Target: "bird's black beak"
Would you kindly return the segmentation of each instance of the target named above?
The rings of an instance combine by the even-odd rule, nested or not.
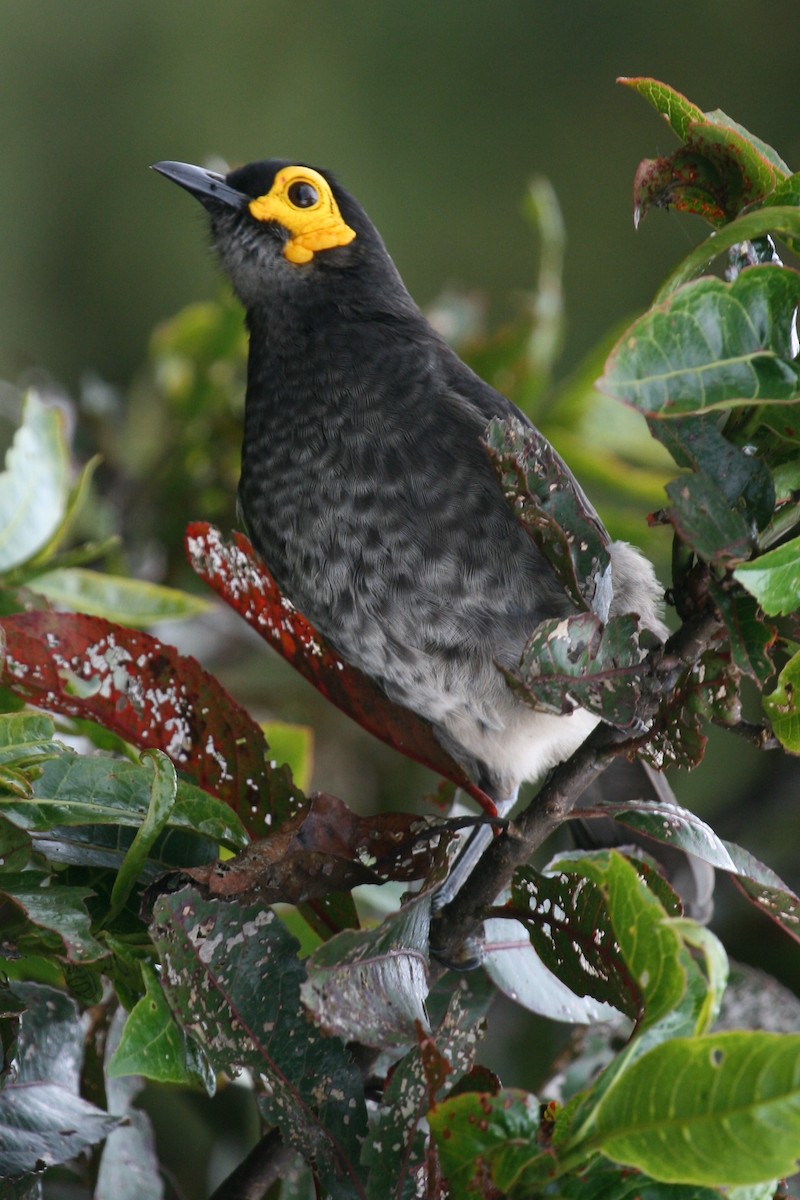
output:
[[[241,210],[250,201],[249,197],[229,186],[222,175],[194,165],[172,161],[162,161],[152,164],[152,168],[188,191],[207,207],[220,205]]]

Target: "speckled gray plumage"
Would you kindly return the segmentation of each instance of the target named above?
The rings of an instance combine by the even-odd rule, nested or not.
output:
[[[248,310],[250,349],[240,505],[252,541],[287,596],[348,661],[376,679],[389,695],[432,721],[442,741],[498,800],[510,796],[522,779],[538,776],[581,741],[593,723],[581,716],[558,718],[532,712],[511,694],[497,665],[515,666],[528,636],[542,619],[573,612],[571,603],[504,500],[480,440],[493,416],[525,418],[508,400],[478,378],[435,333],[408,294],[376,231],[354,200],[338,187],[336,199],[357,236],[353,245],[322,253],[301,267],[284,260],[279,229],[270,237],[227,210],[213,216],[214,237],[223,263]],[[615,612],[639,607],[648,624],[658,624],[655,584],[649,564],[637,558],[638,572],[630,573],[630,553],[621,566],[613,605]],[[247,178],[235,172],[227,182],[251,193]]]
[[[250,345],[240,504],[252,541],[286,595],[350,663],[364,670],[391,696],[431,721],[442,743],[507,812],[521,781],[536,779],[575,750],[598,720],[581,709],[565,717],[534,711],[507,688],[500,666],[514,666],[529,635],[542,619],[569,614],[572,605],[533,543],[513,519],[480,442],[493,416],[530,423],[508,400],[477,378],[433,331],[407,292],[376,230],[354,199],[326,175],[353,240],[313,254],[311,262],[289,262],[283,253],[290,233],[277,218],[258,220],[249,212],[249,199],[266,196],[284,162],[268,159],[223,176],[184,163],[161,162],[156,169],[192,193],[207,208],[219,257],[247,311]],[[663,636],[658,587],[650,564],[626,543],[610,543],[611,595],[603,588],[609,613],[638,612],[644,626]],[[641,762],[617,761],[578,801],[589,805],[613,798],[670,800],[669,786]],[[714,869],[689,855],[683,860],[668,849],[663,861],[698,920],[710,914]],[[479,827],[438,897],[452,895],[475,861],[491,832]],[[618,844],[627,837],[607,821],[594,821],[580,833],[591,844]]]

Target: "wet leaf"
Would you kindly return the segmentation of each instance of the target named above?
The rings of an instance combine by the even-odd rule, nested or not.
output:
[[[470,794],[491,817],[497,813],[493,802],[475,785],[435,739],[431,726],[411,711],[391,702],[367,676],[345,663],[283,595],[243,534],[234,534],[234,542],[225,542],[218,531],[204,522],[189,525],[185,538],[189,560],[195,572],[247,621],[251,627],[327,699],[357,723],[390,746],[453,781]]]
[[[357,1168],[360,1140],[367,1124],[360,1078],[338,1039],[326,1037],[310,1026],[299,996],[305,970],[297,955],[298,944],[272,911],[258,905],[242,906],[234,901],[206,900],[192,887],[159,898],[154,908],[153,939],[161,955],[163,985],[175,1016],[201,1046],[215,1070],[230,1073],[247,1066],[265,1086],[258,1101],[266,1121],[280,1127],[283,1138],[314,1163],[326,1190],[334,1200],[352,1200],[365,1194]]]
[[[265,824],[278,824],[296,810],[302,798],[286,771],[268,766],[268,748],[260,728],[217,681],[198,662],[145,633],[84,615],[31,612],[2,619],[8,649],[1,682],[27,701],[67,715],[93,719],[141,749],[161,749],[186,776],[230,805],[248,830],[261,832]]]
[[[793,315],[800,298],[800,273],[767,264],[744,270],[732,284],[708,276],[686,284],[637,320],[620,339],[610,355],[598,386],[651,418],[668,418],[757,403],[794,402],[800,398],[800,367],[794,360],[792,341]]]
[[[729,507],[737,512],[748,525],[762,530],[772,518],[775,505],[775,489],[768,466],[762,458],[729,441],[719,428],[717,419],[707,415],[666,421],[650,421],[649,425],[653,434],[668,450],[679,466],[686,467],[709,478],[728,503]]]
[[[608,537],[597,515],[572,474],[547,440],[535,429],[515,421],[494,419],[488,427],[486,438],[487,449],[507,501],[553,569],[560,583],[579,608],[597,613],[601,620],[606,619],[611,598],[611,568],[608,550]]]
[[[718,229],[691,251],[667,277],[654,298],[654,304],[662,304],[681,287],[706,270],[721,255],[743,245],[749,245],[774,236],[780,238],[797,251],[800,247],[800,209],[784,205],[757,209],[748,212]]]
[[[644,163],[637,174],[639,189],[635,188],[636,213],[643,216],[650,205],[698,213],[717,226],[731,219],[743,208],[770,195],[790,172],[776,151],[719,110],[704,113],[672,88],[653,79],[643,78],[617,80],[638,91],[669,123],[685,146],[670,157],[657,160],[651,174],[655,177],[642,180]]]
[[[428,939],[430,920],[430,895],[420,895],[386,919],[375,929],[366,931],[347,930],[333,937],[313,953],[307,963],[308,976],[301,988],[301,998],[322,1029],[343,1039],[382,1049],[407,1046],[415,1039],[417,1026],[426,1032],[429,1028],[425,1002],[428,992]]]

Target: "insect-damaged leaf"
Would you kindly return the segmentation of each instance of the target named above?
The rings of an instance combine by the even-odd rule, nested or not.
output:
[[[669,763],[690,767],[696,766],[702,761],[708,738],[703,732],[704,720],[713,720],[720,724],[734,724],[741,718],[740,677],[729,651],[712,645],[697,661],[686,668],[675,683],[671,692],[660,703],[652,727],[648,730],[647,741],[640,749],[640,754],[660,771]]]
[[[697,857],[730,874],[734,882],[749,899],[794,938],[800,941],[800,900],[782,879],[743,848],[718,837],[710,827],[693,813],[676,805],[660,803],[647,803],[636,809],[626,804],[606,804],[602,810],[626,827],[666,845],[673,846]]]
[[[290,815],[302,799],[286,770],[269,768],[267,744],[259,727],[211,674],[207,673],[194,658],[183,655],[148,634],[118,626],[96,617],[29,611],[0,621],[6,640],[6,655],[1,682],[26,701],[72,716],[93,719],[142,749],[161,749],[181,771],[201,787],[229,803],[248,830],[262,832],[265,823],[277,824]]]
[[[431,768],[469,793],[490,816],[496,816],[495,804],[472,781],[438,743],[429,724],[414,713],[390,701],[377,685],[360,671],[346,664],[282,593],[244,535],[234,534],[234,542],[226,542],[217,529],[201,521],[187,527],[186,544],[189,562],[198,575],[247,621],[250,626],[329,701],[377,738],[411,758]]]
[[[184,872],[208,888],[209,894],[272,903],[280,901],[297,904],[335,892],[348,891],[359,884],[424,879],[442,860],[447,846],[454,836],[442,822],[406,813],[386,813],[363,819],[332,794],[314,794],[303,808],[272,836],[252,842],[238,857]]]
[[[556,1164],[552,1154],[540,1145],[540,1104],[535,1096],[518,1089],[503,1089],[497,1095],[466,1093],[447,1100],[436,1106],[429,1115],[431,1131],[439,1152],[442,1170],[448,1185],[448,1195],[454,1200],[471,1200],[475,1197],[540,1196],[542,1185],[555,1174]]]
[[[569,713],[580,706],[621,727],[631,726],[642,714],[642,698],[645,693],[648,674],[638,639],[638,618],[632,614],[610,618],[605,625],[592,613],[584,612],[562,619],[554,618],[541,623],[527,643],[517,672],[505,672],[508,680],[518,693],[539,707],[558,714]]]
[[[763,697],[764,708],[770,720],[773,731],[786,748],[796,753],[800,753],[800,652],[794,654],[781,671],[774,691]]]
[[[671,156],[643,162],[637,171],[634,189],[635,218],[637,222],[651,206],[675,209],[700,215],[717,227],[729,220],[746,206],[765,199],[779,187],[789,173],[789,169],[774,149],[719,110],[704,113],[678,92],[654,78],[619,78],[619,82],[639,92],[670,124],[685,145]]]
[[[679,936],[664,924],[665,907],[644,883],[635,867],[617,852],[604,851],[560,856],[555,868],[564,874],[544,875],[527,866],[516,870],[507,912],[527,928],[534,946],[545,964],[578,995],[591,995],[634,1018],[643,1030],[676,1007],[686,987],[687,955],[682,952]],[[656,872],[648,872],[647,879],[676,912],[680,906]]]
[[[242,907],[237,901],[207,900],[191,887],[159,898],[154,907],[153,939],[161,955],[163,985],[175,1016],[197,1041],[216,1070],[230,1073],[246,1066],[261,1085],[259,1103],[266,1121],[280,1127],[284,1139],[315,1164],[326,1192],[336,1200],[365,1196],[357,1166],[360,1141],[367,1126],[361,1079],[338,1038],[329,1038],[310,1026],[299,996],[306,969],[297,956],[298,944],[273,912],[259,903]]]
[[[417,1185],[425,1175],[426,1141],[422,1126],[430,1107],[437,1097],[436,1084],[451,1086],[464,1079],[473,1066],[476,1050],[485,1028],[485,1015],[494,995],[491,985],[480,972],[458,979],[441,1022],[431,1037],[420,1036],[417,1043],[393,1069],[374,1122],[364,1143],[362,1162],[369,1168],[367,1200],[411,1200],[420,1194]],[[439,986],[453,986],[447,980]],[[435,988],[430,1001],[437,999]],[[439,1066],[432,1071],[434,1058]]]
[[[611,567],[608,549],[608,537],[593,508],[574,477],[550,444],[537,430],[514,420],[493,419],[487,430],[487,451],[505,495],[515,514],[550,564],[560,582],[579,608],[594,612],[603,620],[607,617],[611,596]]]
[[[419,895],[370,931],[342,931],[313,953],[307,963],[308,977],[301,989],[302,998],[319,1026],[343,1039],[382,1049],[408,1045],[415,1038],[417,1028],[429,1029],[425,1001],[428,991],[428,939],[430,919],[430,895]]]

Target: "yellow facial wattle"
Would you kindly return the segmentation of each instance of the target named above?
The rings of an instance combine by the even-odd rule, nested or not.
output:
[[[291,234],[283,252],[286,259],[296,265],[310,262],[316,252],[349,244],[356,236],[355,231],[345,223],[329,184],[321,174],[311,168],[298,166],[289,166],[278,171],[269,192],[252,200],[247,207],[256,220],[277,222]]]

